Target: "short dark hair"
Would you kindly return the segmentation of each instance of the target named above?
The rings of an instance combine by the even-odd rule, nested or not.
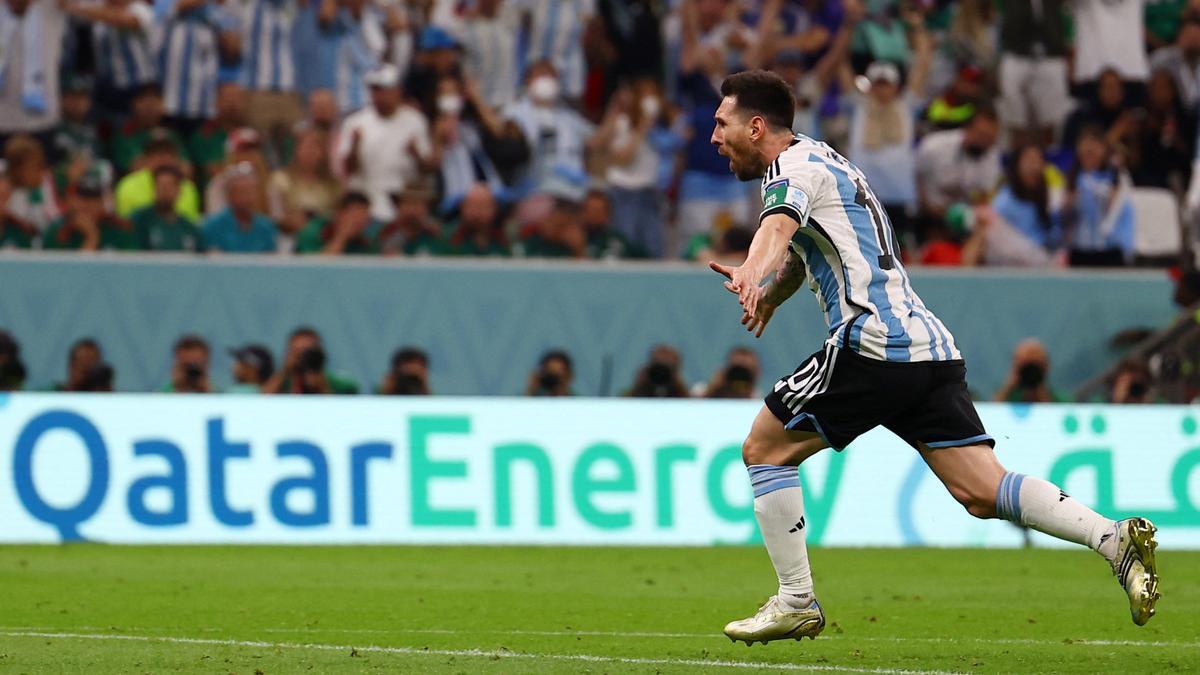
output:
[[[82,349],[91,349],[102,355],[102,349],[99,343],[94,338],[88,337],[84,337],[74,342],[71,346],[68,353],[69,359],[73,359],[77,352]]]
[[[394,352],[391,358],[391,366],[394,370],[404,363],[415,362],[421,363],[424,367],[428,368],[429,364],[429,356],[425,351],[419,348],[410,346],[403,347]]]
[[[207,341],[202,337],[196,334],[185,334],[178,339],[175,343],[173,349],[175,353],[188,349],[202,349],[206,354],[210,350]]]
[[[989,102],[985,101],[976,104],[973,112],[968,122],[969,125],[978,119],[983,118],[998,123],[999,119],[996,108]]]
[[[290,342],[298,337],[310,337],[320,342],[322,341],[320,334],[315,329],[310,326],[305,325],[295,328],[290,334],[288,340]]]
[[[339,210],[353,205],[366,206],[370,206],[370,200],[364,193],[357,191],[348,191],[343,193],[339,200],[338,205]]]
[[[778,74],[763,70],[749,70],[730,75],[723,81],[720,92],[723,97],[735,97],[737,109],[755,116],[762,116],[770,126],[780,129],[792,129],[795,107],[795,100],[790,87]]]
[[[156,180],[162,175],[169,175],[173,177],[181,184],[184,179],[184,175],[181,169],[173,163],[169,163],[161,165],[154,169],[153,174],[154,179]]]
[[[552,349],[544,353],[539,360],[539,367],[543,367],[551,361],[556,360],[562,361],[568,372],[573,373],[573,362],[570,356],[565,350],[559,349]]]

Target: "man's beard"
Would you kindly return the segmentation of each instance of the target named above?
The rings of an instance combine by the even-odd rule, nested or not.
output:
[[[732,162],[734,175],[741,181],[759,180],[763,177],[767,169],[767,164],[761,157],[756,154],[742,162]]]

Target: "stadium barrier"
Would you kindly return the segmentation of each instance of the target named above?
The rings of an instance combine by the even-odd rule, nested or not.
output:
[[[757,539],[748,481],[740,458],[740,441],[759,404],[755,402],[432,398],[14,394],[0,399],[0,542],[52,542],[86,539],[113,543],[462,544],[569,544],[704,545],[751,543]],[[987,404],[980,411],[1009,469],[1047,477],[1112,518],[1138,513],[1156,521],[1163,547],[1200,548],[1200,406],[1018,406]],[[973,520],[950,498],[912,450],[887,432],[876,429],[842,453],[822,452],[801,468],[813,544],[830,546],[1018,546],[1023,536],[1007,522]]]
[[[720,278],[703,266],[662,263],[590,264],[527,261],[261,257],[29,253],[0,253],[0,325],[22,341],[22,354],[32,378],[25,388],[43,390],[64,376],[69,345],[86,334],[98,338],[115,370],[118,391],[157,391],[170,380],[171,345],[182,333],[197,332],[213,344],[212,379],[219,387],[229,384],[230,363],[226,347],[263,342],[278,359],[289,330],[306,323],[321,331],[332,368],[358,380],[365,392],[381,381],[392,350],[407,343],[430,351],[432,390],[443,395],[518,395],[525,391],[529,374],[544,349],[562,346],[575,357],[575,392],[588,396],[617,394],[630,386],[653,344],[674,344],[682,353],[685,383],[708,381],[733,345],[748,345],[760,353],[764,383],[789,373],[827,337],[827,328],[807,290],[776,314],[762,339],[756,340],[743,329],[735,299],[721,288]],[[1012,348],[1024,337],[1040,337],[1051,351],[1050,385],[1068,393],[1117,359],[1108,341],[1123,329],[1166,326],[1175,316],[1170,279],[1162,271],[1051,271],[925,268],[912,270],[914,288],[953,333],[967,359],[969,384],[978,396],[989,399],[1010,373]]]

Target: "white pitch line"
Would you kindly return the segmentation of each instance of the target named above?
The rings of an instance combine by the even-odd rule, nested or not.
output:
[[[717,633],[636,632],[571,630],[473,630],[404,628],[382,629],[348,628],[325,628],[304,626],[292,628],[278,627],[251,629],[256,632],[277,634],[412,635],[516,635],[546,637],[676,638],[726,640],[724,636]],[[846,640],[870,642],[947,644],[952,643],[966,643],[1010,645],[1089,646],[1165,647],[1191,649],[1200,649],[1200,642],[1151,641],[1062,638],[1057,640],[1025,638],[963,638],[884,636],[870,636],[823,634],[821,640]],[[0,626],[0,631],[26,632],[31,631],[57,631],[60,627],[48,626]],[[158,630],[134,627],[114,627],[76,626],[76,630],[97,631],[121,630],[147,632]],[[207,633],[225,632],[226,628],[203,627],[189,629]]]
[[[795,671],[802,672],[841,672],[883,675],[958,675],[953,671],[915,670],[879,668],[857,668],[845,666],[717,660],[617,657],[583,654],[550,654],[501,650],[462,649],[432,649],[408,647],[362,646],[304,643],[279,643],[275,642],[155,636],[53,632],[36,632],[4,631],[0,636],[49,639],[90,640],[108,640],[180,644],[344,652],[348,650],[363,652],[413,656],[425,655],[501,659],[519,659],[614,663],[630,665],[652,665]]]

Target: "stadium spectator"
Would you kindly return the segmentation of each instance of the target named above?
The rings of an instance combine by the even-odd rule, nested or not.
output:
[[[661,258],[665,255],[664,206],[659,186],[660,156],[650,139],[654,130],[664,130],[664,105],[659,87],[653,79],[641,78],[631,86],[618,89],[612,100],[598,136],[607,139],[608,163],[606,178],[612,200],[612,226],[624,239],[645,251],[652,257]]]
[[[328,89],[336,94],[339,108],[342,114],[350,114],[363,108],[369,102],[366,79],[369,73],[380,65],[366,36],[378,27],[373,10],[368,9],[362,0],[314,0],[303,5],[292,38],[299,47],[296,51],[298,71],[307,74],[301,90],[310,92],[315,89]],[[316,44],[316,49],[304,47]]]
[[[577,193],[564,192],[553,198],[552,204],[547,214],[531,227],[527,227],[522,238],[520,249],[522,254],[527,257],[583,259],[587,256],[587,234],[579,211],[584,197]]]
[[[260,393],[262,388],[271,378],[274,372],[274,362],[270,351],[264,346],[257,344],[248,344],[241,347],[228,350],[233,359],[232,372],[233,384],[225,393]]]
[[[40,243],[38,229],[9,213],[6,207],[12,191],[12,185],[6,173],[0,172],[0,249],[31,249],[35,242]]]
[[[931,57],[929,41],[923,30],[914,28],[912,40],[916,55],[906,88],[902,90],[899,69],[890,62],[874,62],[866,69],[867,90],[863,96],[851,97],[853,108],[850,122],[848,158],[864,173],[887,214],[903,246],[911,247],[918,237],[910,213],[916,210],[917,198],[915,176],[916,154],[914,149],[916,142],[915,116]]]
[[[102,145],[96,127],[90,119],[93,89],[91,79],[83,76],[69,76],[64,78],[61,99],[62,120],[53,132],[51,144],[51,159],[54,165],[53,171],[57,190],[64,193],[69,191],[83,174],[89,171],[96,171],[101,175],[106,186],[112,186],[113,165],[105,159]]]
[[[729,350],[725,362],[717,370],[708,382],[697,383],[691,390],[692,397],[742,399],[754,399],[762,397],[762,393],[757,390],[756,386],[760,372],[760,362],[757,354],[752,348],[738,346]]]
[[[372,216],[383,223],[392,220],[396,210],[390,196],[413,184],[421,171],[433,168],[429,125],[419,111],[404,102],[399,87],[399,71],[388,63],[371,72],[367,78],[371,91],[371,105],[348,117],[342,125],[334,160],[348,178],[347,187],[368,194],[372,204]]]
[[[985,227],[983,259],[988,265],[1043,267],[1055,264],[1057,253],[1064,244],[1064,229],[1063,214],[1065,199],[1061,174],[1047,165],[1042,149],[1035,145],[1025,145],[1015,151],[1009,161],[1006,173],[1006,183],[992,201],[990,215],[979,224]]]
[[[433,192],[423,185],[415,185],[395,195],[393,202],[394,206],[394,216],[379,232],[380,247],[383,253],[391,255],[401,254],[408,255],[435,255],[443,252],[445,244],[441,225],[432,216],[432,204],[434,197]]]
[[[1111,377],[1109,383],[1109,402],[1115,404],[1144,404],[1162,402],[1154,392],[1154,379],[1149,369],[1140,361],[1133,359],[1127,359],[1122,361],[1116,372]]]
[[[680,6],[682,42],[679,59],[679,93],[689,126],[689,139],[684,149],[684,168],[680,180],[676,235],[678,255],[685,255],[694,237],[727,227],[731,222],[749,220],[752,208],[745,186],[730,173],[728,160],[720,156],[710,140],[715,124],[713,116],[721,100],[717,85],[736,63],[742,60],[742,52],[754,42],[755,34],[746,26],[730,18],[725,0],[684,0]]]
[[[8,139],[4,146],[4,157],[9,188],[7,198],[4,204],[4,217],[12,226],[26,233],[40,234],[60,215],[52,177],[47,169],[45,154],[41,145],[30,135],[17,135]]]
[[[1001,21],[999,30],[994,29],[997,23],[997,14],[1001,8],[990,0],[961,0],[953,4],[953,16],[944,38],[943,51],[952,62],[982,64],[987,68],[998,61],[1000,50],[1011,51],[1010,45],[1005,45],[1005,24]],[[1065,69],[1062,74],[1063,95],[1066,96],[1066,74]],[[1012,3],[1007,3],[1003,7],[1007,12],[1007,5]],[[1034,41],[1039,39],[1035,34]],[[1011,47],[1019,48],[1016,44]],[[1026,2],[1030,0],[1017,0]]]
[[[249,109],[248,96],[244,89],[236,82],[224,82],[217,87],[216,115],[212,119],[208,119],[189,136],[187,145],[188,154],[197,172],[200,186],[204,188],[228,165],[227,158],[235,144],[230,141],[245,126]]]
[[[275,372],[262,388],[263,393],[309,394],[357,394],[359,390],[358,384],[352,380],[329,370],[327,366],[327,358],[319,333],[310,327],[304,326],[296,329],[290,334],[286,349],[283,368]]]
[[[341,117],[336,96],[331,89],[316,89],[309,94],[305,108],[307,116],[300,127],[304,129],[311,129],[322,133],[325,139],[333,139]]]
[[[1004,125],[1016,143],[1048,143],[1072,107],[1068,91],[1068,80],[1066,16],[1067,0],[1011,0],[1000,5],[1000,41],[1002,53],[998,71],[1000,95],[998,105]]]
[[[267,189],[271,173],[262,150],[261,138],[253,128],[243,127],[233,131],[226,140],[225,157],[220,166],[205,190],[205,206],[207,215],[215,214],[225,208],[226,182],[231,174],[226,171],[233,166],[247,165],[253,168],[257,186],[256,209],[263,212],[269,212]]]
[[[500,215],[500,210],[495,197],[486,184],[478,183],[467,192],[460,205],[458,221],[447,228],[450,233],[446,252],[451,255],[467,256],[508,257],[511,253]]]
[[[1127,84],[1115,69],[1109,68],[1102,71],[1098,77],[1093,92],[1068,118],[1063,131],[1062,143],[1064,147],[1071,148],[1075,147],[1080,132],[1084,127],[1098,126],[1103,130],[1110,144],[1115,147],[1122,146],[1131,140],[1137,125],[1137,118],[1143,111],[1131,105]]]
[[[183,172],[175,164],[163,164],[154,170],[154,203],[133,212],[130,219],[139,249],[151,251],[181,251],[196,252],[201,250],[202,240],[196,223],[177,212],[176,205],[184,180]]]
[[[429,383],[429,356],[425,351],[414,347],[402,347],[392,354],[389,371],[385,374],[377,392],[386,395],[432,395]]]
[[[687,260],[700,261],[715,261],[728,265],[740,265],[745,261],[754,235],[754,231],[744,226],[732,226],[722,232],[706,235],[698,235],[690,242],[688,250],[685,256]]]
[[[543,396],[552,397],[573,396],[574,392],[571,387],[574,375],[573,362],[570,356],[565,350],[553,349],[544,353],[539,360],[536,368],[530,373],[525,394],[529,396]]]
[[[202,124],[204,120],[214,116],[222,46],[220,39],[221,29],[211,17],[217,6],[216,0],[155,0],[155,9],[162,22],[160,29],[161,52],[160,61],[164,110],[175,130],[186,137]]]
[[[559,78],[562,95],[570,101],[578,101],[583,95],[587,71],[584,37],[596,34],[594,30],[589,30],[589,24],[597,19],[595,12],[596,0],[579,0],[567,3],[560,0],[526,0],[520,5],[527,9],[530,36],[522,62],[527,63],[545,62],[551,66]]]
[[[1133,84],[1136,90],[1149,76],[1148,61],[1143,40],[1143,14],[1144,0],[1121,0],[1117,2],[1098,0],[1087,0],[1068,4],[1074,18],[1074,50],[1072,72],[1073,83],[1078,91],[1085,94],[1094,86],[1103,71],[1113,69],[1124,80]]]
[[[90,23],[93,57],[101,98],[112,113],[124,113],[130,97],[135,91],[148,85],[154,85],[158,82],[157,55],[154,44],[155,24],[154,8],[150,3],[126,0],[106,0],[98,3],[74,2],[62,2],[63,10],[71,16]]]
[[[378,254],[381,250],[379,238],[380,226],[370,215],[370,201],[360,192],[347,192],[341,197],[337,209],[332,218],[313,218],[297,236],[295,249],[297,253],[350,254]]]
[[[170,140],[175,150],[181,157],[185,156],[185,144],[176,132],[163,126],[165,122],[162,96],[156,84],[148,84],[135,90],[128,101],[129,113],[124,122],[115,129],[109,141],[109,152],[113,160],[115,170],[122,175],[144,167],[144,159],[139,161],[148,151],[148,146],[157,139],[164,136]]]
[[[257,206],[259,199],[259,185],[254,167],[247,162],[229,167],[224,175],[224,181],[228,206],[224,210],[205,219],[201,228],[205,250],[242,253],[267,253],[276,251],[276,225]]]
[[[1200,102],[1200,11],[1190,10],[1183,13],[1178,32],[1173,44],[1158,49],[1151,56],[1149,65],[1152,71],[1165,70],[1174,81],[1183,105],[1189,109],[1195,109]]]
[[[20,356],[20,345],[10,333],[0,329],[0,391],[20,391],[24,386],[27,375],[26,368]]]
[[[103,187],[98,177],[85,175],[67,201],[68,206],[62,217],[50,224],[43,237],[42,244],[44,249],[70,249],[84,251],[93,251],[105,249],[136,250],[139,246],[130,223],[110,213],[105,204]]]
[[[519,3],[509,0],[479,0],[463,19],[460,33],[463,50],[463,69],[468,76],[480,83],[483,101],[494,108],[501,109],[515,100],[518,78],[517,45],[521,21]]]
[[[1049,384],[1050,363],[1048,353],[1043,344],[1035,338],[1029,338],[1019,342],[1014,351],[1011,369],[1006,381],[993,399],[999,402],[1022,403],[1036,403],[1065,402],[1067,399],[1053,390]]]
[[[172,165],[184,173],[184,168],[177,151],[177,147],[170,133],[163,129],[156,129],[150,135],[143,152],[139,168],[121,179],[117,184],[115,192],[116,210],[118,216],[128,219],[137,209],[153,204],[155,197],[155,184],[154,173],[158,168]],[[200,213],[200,201],[199,192],[194,182],[185,177],[175,207],[179,214],[193,221],[198,220]]]
[[[652,349],[647,363],[639,369],[632,387],[627,395],[632,397],[651,398],[688,398],[688,390],[682,379],[681,372],[681,357],[675,348],[665,344],[659,344]]]
[[[285,138],[303,117],[303,110],[297,92],[292,30],[299,0],[251,0],[245,4],[243,43],[245,51],[242,74],[242,83],[248,93],[246,103],[247,117],[245,122],[255,129],[265,141],[269,156],[278,158],[286,143]]]
[[[560,79],[554,67],[548,61],[540,61],[532,64],[527,71],[524,90],[519,99],[505,109],[504,116],[519,127],[531,152],[531,159],[524,183],[519,190],[523,193],[544,191],[557,174],[570,173],[581,177],[585,175],[585,155],[588,150],[598,146],[602,139],[597,138],[594,126],[584,118],[562,98]]]
[[[278,224],[282,235],[295,236],[310,220],[327,218],[332,214],[337,203],[340,186],[331,171],[325,134],[313,128],[303,130],[297,135],[295,149],[291,162],[284,168],[274,171],[269,180],[267,194],[270,215]]]
[[[588,258],[599,260],[611,260],[649,257],[646,252],[636,244],[632,243],[621,233],[611,226],[611,218],[613,199],[603,191],[594,189],[587,193],[580,208],[579,218],[586,237],[586,254]]]
[[[923,138],[918,147],[916,159],[916,175],[919,212],[927,228],[940,229],[945,225],[947,217],[972,204],[982,203],[988,200],[1002,177],[1000,151],[997,146],[998,124],[994,111],[982,106],[963,128],[931,133]]]
[[[626,3],[608,2],[598,2],[596,10],[600,20],[591,25],[601,30],[601,34],[593,42],[592,51],[602,53],[608,56],[601,65],[607,82],[629,81],[645,77],[659,78],[664,71],[664,22],[668,4],[651,0],[634,0]]]
[[[962,128],[976,118],[977,111],[982,107],[987,107],[992,118],[997,118],[984,95],[986,74],[980,67],[974,64],[967,64],[959,67],[954,77],[948,86],[929,103],[925,115],[926,125],[935,130],[948,130]]]
[[[53,390],[58,391],[69,392],[90,391],[105,384],[106,379],[111,391],[112,372],[110,367],[107,378],[103,370],[106,365],[103,360],[103,352],[101,346],[95,339],[86,337],[80,339],[73,343],[68,353],[67,376],[65,381],[54,385]]]
[[[4,64],[0,74],[0,143],[17,134],[33,135],[44,148],[48,147],[50,133],[60,121],[59,81],[61,60],[63,55],[66,18],[57,0],[3,0],[0,4],[0,33],[3,37]]]
[[[1158,49],[1170,44],[1176,39],[1183,20],[1186,16],[1189,5],[1194,4],[1191,0],[1146,0],[1144,14],[1145,34],[1147,47],[1152,50]]]
[[[468,190],[478,183],[485,183],[494,194],[501,195],[506,191],[503,177],[488,154],[484,138],[505,135],[505,124],[486,103],[473,96],[467,96],[462,81],[455,76],[445,76],[438,80],[433,127],[433,158],[439,165],[441,199],[438,209],[439,213],[449,213],[456,209]]]
[[[210,393],[214,392],[209,375],[210,351],[208,343],[200,336],[193,334],[187,334],[180,337],[175,343],[173,349],[173,360],[171,370],[171,380],[162,388],[162,392],[175,393]]]
[[[1139,118],[1131,145],[1128,149],[1128,166],[1134,185],[1164,188],[1181,194],[1190,180],[1191,161],[1196,139],[1196,123],[1195,106],[1187,107],[1180,101],[1174,80],[1164,70],[1154,70],[1148,82],[1145,111]]]
[[[438,112],[436,102],[441,81],[447,78],[461,78],[461,47],[452,34],[446,30],[436,25],[427,25],[420,32],[417,51],[409,72],[402,79],[404,92],[428,117],[433,118]]]
[[[1069,265],[1074,266],[1120,266],[1132,260],[1135,225],[1131,193],[1132,185],[1128,172],[1119,166],[1103,135],[1097,129],[1085,129],[1079,136],[1075,153],[1076,163],[1072,170],[1069,182],[1071,193],[1072,219],[1068,244],[1069,250]]]

